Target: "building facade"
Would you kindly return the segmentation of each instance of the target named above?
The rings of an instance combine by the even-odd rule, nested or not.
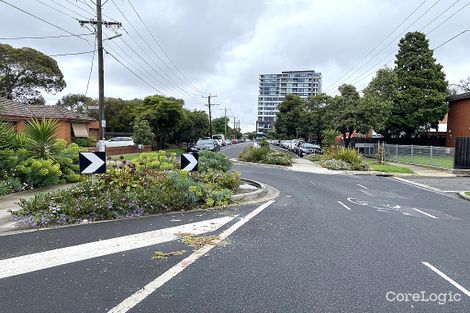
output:
[[[455,141],[457,137],[470,137],[470,92],[452,96],[447,98],[449,104],[449,108],[447,122],[446,147],[455,147]]]
[[[257,115],[256,128],[257,137],[262,137],[270,130],[274,128],[274,124],[277,111],[277,106],[284,101],[285,97],[290,94],[294,94],[304,99],[321,93],[322,81],[321,73],[310,70],[308,71],[286,71],[279,74],[261,74],[259,80],[258,113]]]

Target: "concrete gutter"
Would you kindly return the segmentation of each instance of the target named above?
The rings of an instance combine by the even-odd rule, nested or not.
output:
[[[241,181],[249,184],[254,186],[258,188],[257,190],[251,192],[236,194],[231,197],[231,201],[238,203],[256,199],[261,198],[267,195],[268,191],[268,187],[264,184],[253,180],[245,179],[242,178]]]
[[[459,192],[458,195],[463,199],[470,201],[470,196],[466,195],[465,192]]]

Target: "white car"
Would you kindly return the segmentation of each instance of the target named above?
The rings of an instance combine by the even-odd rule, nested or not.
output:
[[[105,146],[108,147],[119,147],[134,146],[135,144],[132,138],[130,137],[114,137],[107,140],[105,142]]]

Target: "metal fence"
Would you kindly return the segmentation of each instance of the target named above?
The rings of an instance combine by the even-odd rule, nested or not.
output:
[[[366,143],[364,144],[356,144],[356,148],[366,156],[377,158],[378,154],[379,145],[383,145],[384,151],[384,157],[386,161],[392,161],[437,167],[447,169],[452,169],[454,164],[454,148],[431,146],[405,145],[391,144],[370,144]]]

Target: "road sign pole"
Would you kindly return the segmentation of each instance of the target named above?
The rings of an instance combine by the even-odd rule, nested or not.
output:
[[[96,180],[96,174],[92,174],[92,180],[91,178],[92,183],[92,186],[95,186],[97,178]]]

